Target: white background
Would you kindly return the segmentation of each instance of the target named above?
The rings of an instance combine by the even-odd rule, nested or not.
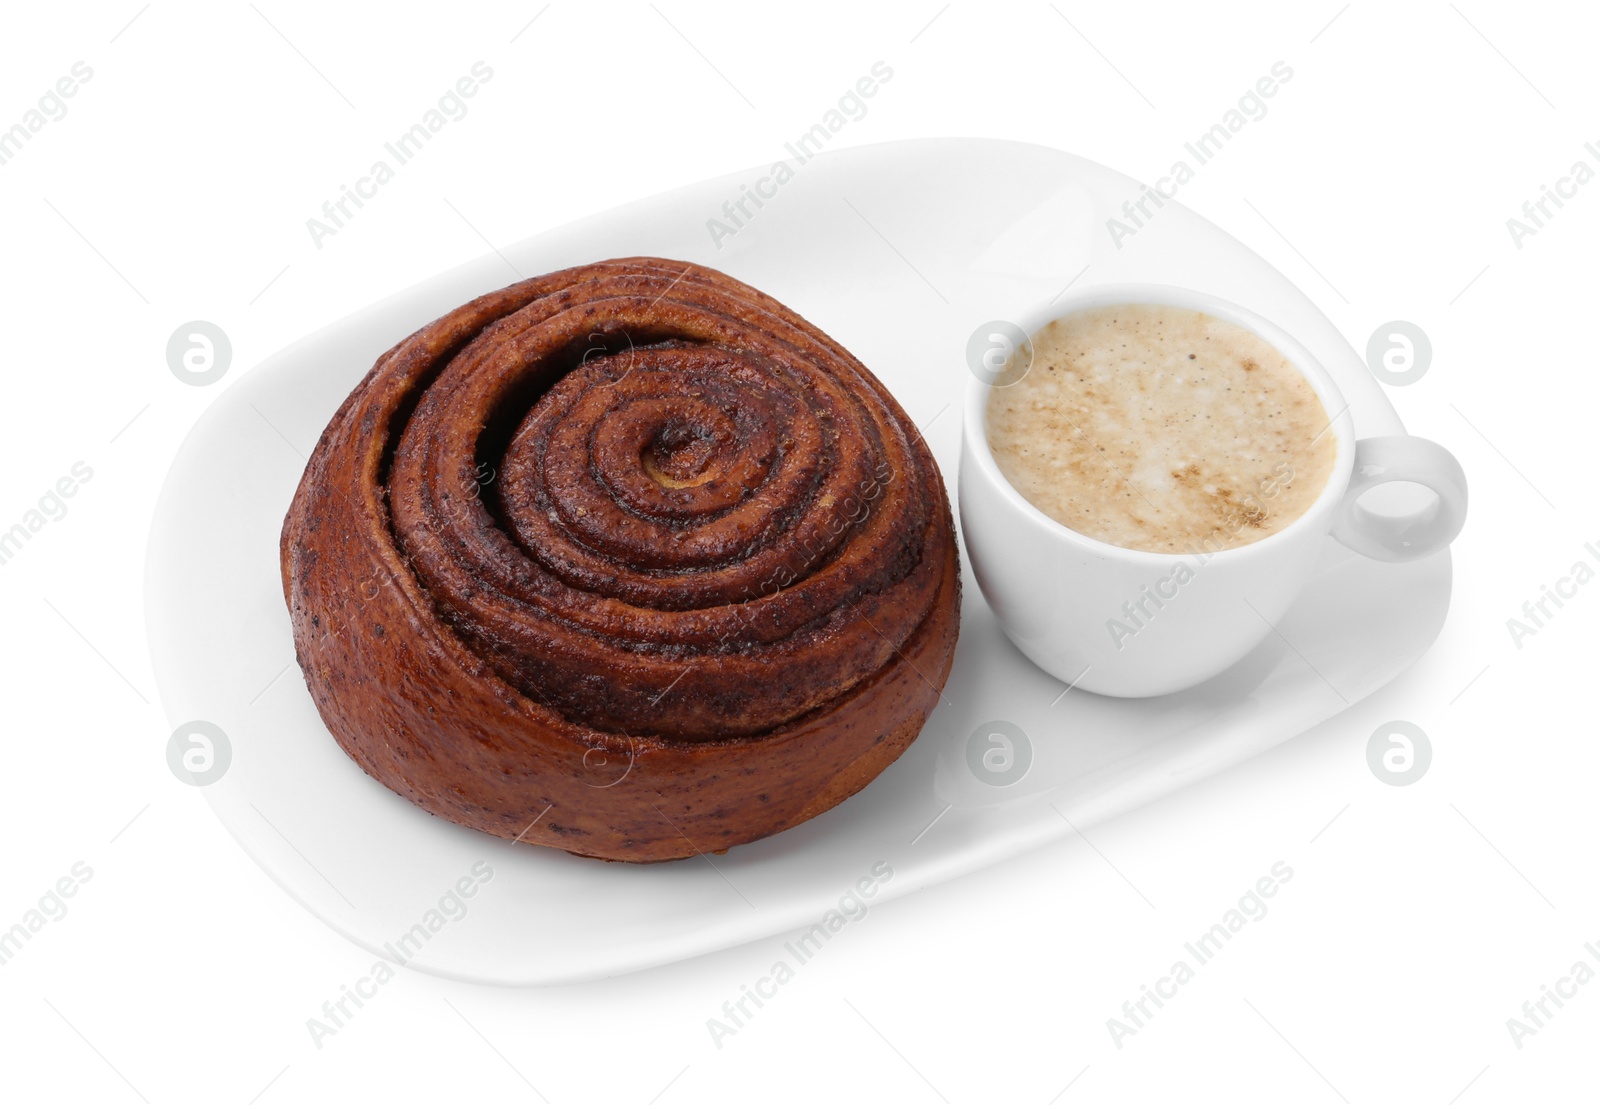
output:
[[[0,27],[0,128],[16,122],[80,59],[94,76],[0,172],[5,399],[0,406],[0,530],[11,527],[79,460],[94,476],[0,573],[8,762],[0,810],[0,930],[16,922],[80,859],[94,876],[0,973],[0,1099],[14,1105],[535,1104],[1120,1104],[1595,1104],[1600,983],[1589,984],[1518,1048],[1506,1023],[1600,942],[1595,674],[1600,585],[1585,586],[1535,635],[1515,644],[1506,622],[1600,543],[1594,483],[1597,182],[1587,185],[1519,249],[1505,223],[1600,141],[1593,14],[1576,5],[1320,4],[811,4],[778,13],[747,4],[396,6],[358,10],[287,0],[127,3],[8,6]],[[1384,320],[1414,320],[1431,335],[1436,361],[1423,381],[1388,393],[1411,430],[1448,444],[1469,471],[1473,514],[1455,549],[1456,594],[1440,641],[1408,674],[1331,722],[1205,785],[989,872],[871,909],[736,1036],[715,1047],[705,1022],[771,965],[784,937],[593,985],[513,992],[404,973],[319,1050],[305,1023],[372,959],[303,912],[250,862],[163,759],[167,730],[145,654],[141,586],[147,520],[170,458],[196,416],[249,367],[302,334],[488,249],[670,187],[773,160],[878,59],[896,75],[836,146],[942,134],[1006,137],[1062,147],[1152,181],[1279,59],[1296,77],[1180,198],[1254,247],[1307,291],[1359,351]],[[315,248],[304,224],[478,59],[495,75],[456,122],[335,237]],[[1280,859],[1296,876],[1250,926],[1138,1035],[1115,1046],[1105,1024]],[[167,336],[190,319],[215,320],[232,338],[235,366],[218,386],[190,388],[166,368]],[[1434,764],[1415,786],[1386,786],[1366,766],[1367,736],[1392,719],[1412,720],[1433,739]]]

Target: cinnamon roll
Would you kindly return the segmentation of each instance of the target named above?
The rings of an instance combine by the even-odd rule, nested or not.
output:
[[[777,300],[710,268],[654,258],[628,258],[567,269],[484,295],[420,329],[382,356],[331,419],[308,464],[281,533],[281,566],[299,663],[321,716],[342,748],[371,776],[434,815],[499,836],[610,860],[655,861],[719,851],[784,830],[829,809],[865,786],[911,743],[941,696],[958,633],[958,561],[947,495],[926,443],[881,383],[843,348]]]

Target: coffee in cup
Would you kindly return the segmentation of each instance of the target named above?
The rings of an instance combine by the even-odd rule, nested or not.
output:
[[[1004,374],[987,399],[985,418],[989,448],[1004,477],[1034,506],[1057,522],[1083,535],[1124,548],[1161,553],[1211,553],[1255,542],[1276,533],[1303,515],[1318,498],[1333,471],[1337,446],[1331,418],[1311,384],[1289,358],[1252,330],[1192,308],[1158,304],[1090,306],[1051,321],[1033,335],[1027,372]]]

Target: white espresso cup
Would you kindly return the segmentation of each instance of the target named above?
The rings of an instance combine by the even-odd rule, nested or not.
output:
[[[985,411],[992,384],[976,375],[966,397],[959,476],[959,501],[964,543],[980,588],[1011,641],[1035,664],[1072,687],[1123,698],[1162,695],[1200,683],[1237,663],[1272,632],[1316,571],[1329,535],[1363,556],[1393,562],[1422,558],[1449,545],[1464,524],[1468,500],[1464,472],[1449,451],[1426,439],[1403,435],[1356,439],[1347,403],[1329,374],[1304,346],[1269,320],[1208,294],[1163,285],[1094,287],[1015,321],[1030,339],[1050,322],[1086,308],[1142,304],[1194,309],[1251,331],[1282,353],[1311,384],[1332,421],[1327,433],[1336,437],[1336,458],[1325,488],[1301,516],[1261,540],[1208,553],[1170,554],[1123,548],[1074,531],[1033,506],[1002,474],[988,446]],[[1435,493],[1426,505],[1402,516],[1375,512],[1359,502],[1370,489],[1389,482],[1416,483]]]

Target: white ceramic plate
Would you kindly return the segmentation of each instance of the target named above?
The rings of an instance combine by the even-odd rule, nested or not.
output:
[[[1105,224],[1141,188],[1129,178],[1060,151],[1006,142],[931,139],[841,151],[812,159],[718,249],[707,224],[765,170],[714,179],[552,231],[424,283],[310,336],[241,378],[210,407],[181,448],[158,505],[148,553],[147,610],[154,669],[172,725],[201,718],[223,728],[233,762],[205,794],[226,827],[271,876],[322,920],[386,960],[461,979],[506,984],[554,983],[616,974],[815,924],[863,877],[879,901],[956,877],[1151,801],[1297,735],[1389,682],[1421,655],[1442,627],[1450,591],[1449,553],[1401,566],[1357,558],[1329,540],[1324,570],[1275,635],[1238,666],[1202,687],[1160,699],[1124,702],[1071,691],[1032,666],[1003,637],[968,572],[957,660],[942,703],[911,750],[863,792],[808,824],[718,857],[646,866],[603,863],[494,839],[429,816],[362,774],[323,727],[298,673],[278,572],[278,530],[307,455],[334,409],[380,353],[406,334],[474,296],[524,276],[615,256],[650,254],[711,264],[780,298],[840,341],[878,374],[924,430],[954,494],[966,341],[977,326],[1054,295],[1069,283],[1157,282],[1205,289],[1277,321],[1305,343],[1339,380],[1361,437],[1402,432],[1401,424],[1354,350],[1292,283],[1225,233],[1172,202],[1118,249]],[[1031,740],[1031,766],[1014,785],[988,785],[968,767],[968,739],[978,725],[999,718],[1017,724]],[[470,899],[443,896],[480,863]]]

